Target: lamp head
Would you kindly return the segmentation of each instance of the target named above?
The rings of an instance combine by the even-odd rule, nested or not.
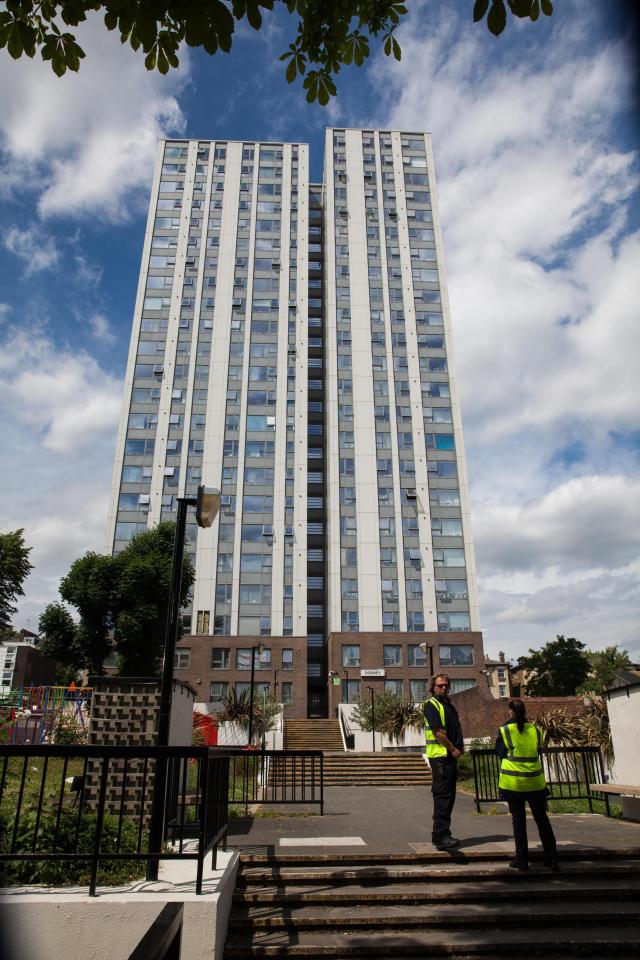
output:
[[[198,487],[196,511],[196,518],[198,525],[203,528],[211,527],[219,511],[221,499],[220,491],[216,488],[201,485]]]

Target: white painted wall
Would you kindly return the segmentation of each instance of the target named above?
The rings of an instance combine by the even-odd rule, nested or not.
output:
[[[78,888],[59,889],[26,888],[4,889],[0,895],[0,919],[3,935],[3,946],[12,960],[40,960],[44,957],[53,956],[71,960],[126,960],[167,901],[184,903],[181,960],[222,960],[238,863],[238,853],[218,851],[218,870],[210,871],[210,857],[205,861],[204,894],[195,895],[195,861],[174,861],[161,864],[159,881],[154,883],[143,881],[114,890],[99,887],[99,895],[93,898]]]
[[[338,707],[340,713],[344,714],[348,729],[354,734],[354,752],[373,752],[374,736],[371,731],[367,732],[361,730],[353,718],[353,714],[356,708],[355,704],[340,703]],[[375,747],[376,751],[389,748],[421,748],[424,744],[424,729],[408,731],[399,741],[391,740],[387,735],[375,732]]]
[[[613,781],[620,784],[640,786],[640,750],[638,744],[640,740],[640,685],[626,690],[613,691],[609,695],[608,710],[615,757],[613,769]]]

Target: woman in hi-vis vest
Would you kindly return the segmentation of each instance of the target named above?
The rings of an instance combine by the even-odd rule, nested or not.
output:
[[[525,705],[521,699],[515,698],[509,702],[510,720],[501,726],[496,742],[496,751],[501,760],[499,783],[499,797],[507,801],[512,818],[516,851],[515,859],[510,862],[509,866],[522,872],[529,869],[526,823],[526,807],[528,803],[537,826],[544,853],[544,863],[555,871],[559,869],[555,836],[547,812],[547,798],[548,794],[540,752],[543,737],[538,727],[526,719]]]

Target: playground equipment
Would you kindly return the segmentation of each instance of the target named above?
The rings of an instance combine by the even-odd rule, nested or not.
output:
[[[76,687],[73,683],[69,686],[43,686],[23,687],[5,696],[0,702],[0,731],[4,732],[3,741],[8,743],[21,744],[29,743],[38,744],[50,742],[55,731],[56,726],[61,719],[74,723],[80,727],[86,729],[88,722],[92,690],[90,687]]]

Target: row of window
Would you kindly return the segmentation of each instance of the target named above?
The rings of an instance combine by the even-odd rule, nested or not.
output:
[[[459,666],[473,666],[474,662],[473,653],[473,645],[463,644],[440,644],[438,648],[438,662],[440,667]],[[401,667],[403,663],[403,645],[397,644],[384,644],[383,649],[383,667]],[[342,667],[361,667],[360,644],[342,645],[341,656]],[[407,666],[412,667],[425,667],[427,663],[427,655],[418,644],[407,644],[406,648]]]
[[[231,650],[227,647],[213,647],[211,653],[211,669],[230,670],[231,656]],[[238,648],[235,652],[235,670],[250,670],[252,661],[252,648]],[[273,668],[271,648],[264,648],[261,654],[256,648],[254,656],[254,664],[255,670],[269,670]],[[174,669],[189,669],[191,665],[191,648],[181,647],[174,652]],[[281,652],[280,669],[287,671],[293,669],[293,648],[284,648]]]

